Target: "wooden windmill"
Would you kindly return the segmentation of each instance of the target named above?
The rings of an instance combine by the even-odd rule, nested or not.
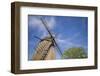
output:
[[[35,60],[51,60],[56,59],[56,50],[58,51],[61,56],[62,54],[62,53],[58,45],[55,40],[55,39],[49,29],[45,20],[41,18],[40,19],[47,31],[49,35],[50,36],[44,37],[46,38],[40,39],[39,37],[35,37],[41,40],[39,41],[41,42],[39,42],[35,52],[35,54],[34,54],[32,59]],[[56,48],[57,49],[55,49],[55,48]]]

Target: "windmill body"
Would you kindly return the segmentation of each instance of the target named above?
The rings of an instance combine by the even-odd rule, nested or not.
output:
[[[43,21],[43,18],[40,18],[40,19],[43,24],[49,35],[50,36],[45,37],[44,39],[40,39],[41,38],[35,37],[37,38],[41,40],[38,45],[36,49],[35,54],[34,54],[32,59],[35,60],[51,60],[56,59],[56,53],[55,48],[59,50],[56,51],[59,52],[59,53],[62,57],[62,53],[57,43],[56,42],[55,38],[54,37],[50,31],[50,28],[49,30],[48,25],[46,21],[45,22],[45,18]]]
[[[37,47],[34,55],[33,56],[33,60],[51,60],[56,59],[56,55],[54,46],[53,41],[51,37],[47,37],[43,39],[39,42],[39,43]]]

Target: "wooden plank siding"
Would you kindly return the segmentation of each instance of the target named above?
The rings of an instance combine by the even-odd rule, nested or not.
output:
[[[55,51],[52,40],[53,39],[47,38],[45,39],[44,40],[39,42],[38,46],[37,46],[35,54],[33,56],[33,60],[51,60],[56,58],[55,54],[56,56]]]

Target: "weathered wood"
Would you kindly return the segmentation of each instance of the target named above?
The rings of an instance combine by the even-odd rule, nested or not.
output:
[[[51,60],[56,58],[55,54],[56,56],[55,51],[52,39],[49,37],[44,38],[42,41],[40,41],[36,49],[36,51],[34,55],[33,56],[33,60]]]

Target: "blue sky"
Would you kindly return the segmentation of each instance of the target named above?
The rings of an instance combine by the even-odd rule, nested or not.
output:
[[[87,52],[88,46],[88,18],[86,17],[79,17],[63,16],[43,16],[29,15],[28,18],[28,57],[29,61],[31,59],[33,54],[34,54],[35,50],[36,47],[39,42],[40,41],[33,36],[36,36],[40,38],[43,38],[48,35],[48,33],[44,26],[40,20],[39,17],[42,17],[44,20],[44,17],[52,34],[55,35],[56,39],[56,41],[58,44],[62,52],[62,53],[69,48],[74,47],[82,47],[86,50],[84,51]],[[56,58],[59,59],[60,59],[60,56],[58,52],[56,50]]]

